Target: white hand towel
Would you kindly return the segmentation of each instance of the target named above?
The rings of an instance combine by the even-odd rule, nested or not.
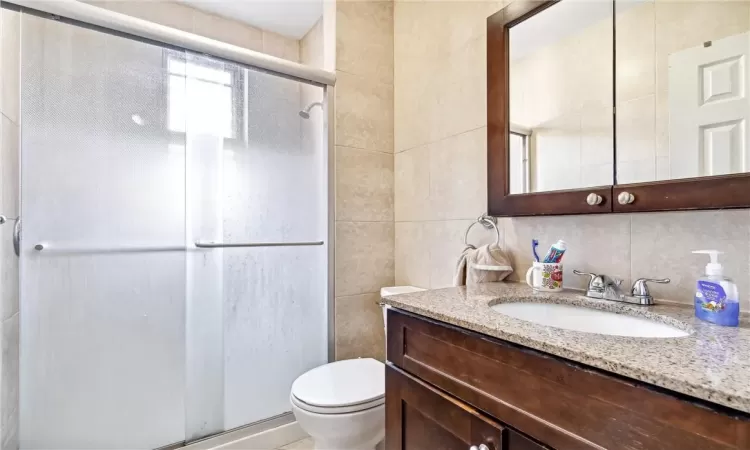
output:
[[[471,254],[477,250],[472,246],[467,246],[461,253],[459,257],[453,279],[453,286],[462,286],[466,284],[466,276],[468,264],[468,259]]]
[[[509,260],[501,249],[494,244],[481,246],[470,254],[467,261],[467,274],[466,285],[501,281],[513,272]]]

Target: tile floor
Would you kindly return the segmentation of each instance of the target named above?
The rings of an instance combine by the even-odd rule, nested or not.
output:
[[[277,450],[313,450],[314,448],[312,438],[307,438],[302,440],[301,440],[276,449]],[[376,450],[384,450],[384,442],[380,442],[376,448]]]
[[[307,438],[302,440],[289,444],[276,450],[313,450],[313,442],[312,438]]]

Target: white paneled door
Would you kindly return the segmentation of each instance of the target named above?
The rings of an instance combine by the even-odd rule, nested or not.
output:
[[[750,103],[747,97],[750,84],[750,73],[747,66],[750,53],[750,33],[743,33],[718,40],[706,42],[700,46],[680,51],[669,55],[669,82],[668,86],[669,114],[669,133],[670,179],[747,172],[750,159],[750,150],[748,146],[748,120],[750,116]]]

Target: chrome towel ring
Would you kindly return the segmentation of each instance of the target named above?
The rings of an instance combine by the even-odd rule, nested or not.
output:
[[[497,219],[495,217],[489,216],[487,214],[483,214],[477,218],[476,221],[469,225],[465,233],[464,239],[464,243],[466,247],[477,248],[473,245],[468,243],[468,239],[469,233],[473,226],[477,224],[481,224],[484,228],[488,229],[494,229],[496,236],[496,240],[495,244],[498,248],[500,245],[500,233],[498,228],[496,224]]]

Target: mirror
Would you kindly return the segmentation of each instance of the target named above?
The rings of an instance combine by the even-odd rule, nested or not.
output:
[[[748,57],[750,53],[750,2],[682,1],[617,1],[615,6],[616,34],[616,183],[621,184],[749,172],[750,159],[748,119],[750,114]]]
[[[518,216],[738,208],[750,208],[750,69],[750,3],[697,0],[512,0],[487,20],[487,118],[488,212],[500,216]]]
[[[562,0],[511,27],[509,31],[509,99],[510,121],[509,172],[510,194],[565,190],[613,184],[613,19],[612,2],[604,1],[581,2],[576,0]]]

